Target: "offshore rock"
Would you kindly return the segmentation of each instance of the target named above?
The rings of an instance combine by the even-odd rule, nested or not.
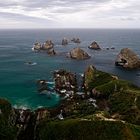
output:
[[[76,75],[70,72],[68,72],[64,70],[58,70],[54,72],[55,87],[55,90],[60,93],[65,95],[66,93],[71,94],[72,94],[77,90],[77,86]]]
[[[120,67],[131,69],[140,68],[140,59],[135,52],[134,53],[131,49],[127,48],[123,48],[125,49],[122,49],[118,55],[116,60],[115,63],[116,66],[122,66]]]
[[[50,40],[48,40],[42,45],[42,49],[45,50],[52,49],[54,47],[54,43]]]
[[[62,45],[65,45],[63,46],[68,45],[68,40],[65,38],[63,38],[62,41]]]
[[[81,43],[80,39],[78,38],[73,38],[71,41],[78,44]]]
[[[48,55],[55,55],[56,53],[54,49],[54,44],[51,40],[47,40],[42,46],[41,43],[37,42],[35,43],[32,49],[32,50],[37,51],[43,51],[47,52]]]
[[[95,41],[91,43],[90,46],[88,46],[89,49],[100,50],[101,50],[101,49],[97,42],[96,43]]]
[[[71,50],[69,54],[70,58],[75,59],[81,60],[90,58],[90,57],[87,52],[86,52],[83,50],[79,48],[75,48]]]
[[[36,41],[33,46],[32,50],[34,50],[37,51],[35,50],[39,51],[42,47],[41,43]]]

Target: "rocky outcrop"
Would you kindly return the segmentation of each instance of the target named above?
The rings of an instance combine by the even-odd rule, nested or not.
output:
[[[125,49],[122,49],[118,55],[116,60],[115,63],[116,66],[120,66],[124,68],[135,69],[136,68],[140,68],[140,59],[135,52],[134,53],[131,49],[127,48],[123,48]]]
[[[81,43],[80,39],[78,38],[73,38],[71,41],[78,44]]]
[[[47,40],[42,46],[42,50],[45,50],[52,49],[54,46],[53,42],[51,40]]]
[[[90,57],[87,52],[86,52],[83,50],[79,48],[75,48],[71,50],[69,54],[70,58],[75,59],[81,60],[90,58]]]
[[[68,45],[68,40],[65,38],[62,39],[62,44],[63,46]]]
[[[54,49],[54,44],[51,40],[47,40],[42,46],[41,43],[37,42],[35,43],[32,49],[32,50],[37,51],[43,51],[47,52],[47,54],[51,55],[55,55],[56,53]]]
[[[100,50],[101,50],[101,49],[97,42],[96,43],[95,41],[91,43],[90,46],[88,46],[89,49]]]
[[[36,43],[34,43],[32,50],[34,50],[37,51],[35,50],[39,51],[42,47],[41,43],[36,41]]]
[[[77,90],[77,86],[76,75],[70,72],[68,72],[64,70],[57,70],[59,71],[55,71],[54,74],[55,86],[55,90],[62,95],[62,94],[65,95],[68,93],[68,94],[72,94]]]
[[[95,81],[95,76],[96,68],[94,66],[90,65],[86,70],[84,74],[84,86],[87,91],[90,87],[90,85],[93,81],[94,79]]]

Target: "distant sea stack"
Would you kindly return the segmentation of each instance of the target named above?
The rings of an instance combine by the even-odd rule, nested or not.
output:
[[[68,45],[68,40],[65,38],[63,38],[62,41],[62,45],[64,46]]]
[[[73,38],[71,41],[78,44],[81,43],[80,38]]]
[[[75,59],[82,60],[87,59],[91,58],[90,57],[87,52],[86,52],[80,48],[77,47],[77,48],[72,49],[69,54],[70,58]]]
[[[101,50],[101,49],[97,42],[96,43],[95,41],[91,43],[90,46],[88,46],[89,49],[100,50]]]
[[[140,68],[140,59],[135,52],[134,53],[131,49],[127,48],[123,48],[125,49],[122,49],[118,55],[116,60],[115,63],[116,66],[122,66],[120,67],[131,69]]]

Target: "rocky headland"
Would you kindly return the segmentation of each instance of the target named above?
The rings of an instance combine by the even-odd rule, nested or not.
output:
[[[4,99],[0,99],[0,139],[3,140],[9,139],[10,140],[29,140],[44,140],[48,139],[53,140],[63,140],[61,139],[69,140],[73,139],[80,140],[92,140],[90,139],[106,140],[110,139],[115,140],[136,140],[140,139],[140,88],[137,87],[129,82],[121,80],[116,76],[108,73],[97,70],[94,66],[91,65],[85,70],[83,78],[83,83],[82,87],[84,87],[81,92],[77,87],[77,77],[75,73],[69,72],[65,70],[58,70],[53,73],[55,85],[55,90],[59,96],[63,94],[61,103],[58,107],[51,109],[46,108],[42,108],[34,110],[26,109],[17,109],[13,108],[9,102]],[[39,86],[47,87],[46,80],[39,80],[38,82]]]

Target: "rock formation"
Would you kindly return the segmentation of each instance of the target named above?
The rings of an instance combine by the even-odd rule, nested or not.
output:
[[[63,38],[62,41],[62,45],[64,45],[64,46],[68,44],[68,40],[65,38]]]
[[[100,46],[96,43],[98,42],[95,42],[95,41],[91,43],[90,46],[88,46],[89,49],[100,50],[101,50]]]
[[[47,40],[42,46],[42,49],[45,50],[52,49],[54,46],[53,42],[51,40]]]
[[[78,44],[81,43],[80,39],[78,38],[73,38],[71,41]]]
[[[85,59],[91,58],[90,57],[87,52],[86,52],[83,50],[79,48],[75,48],[71,50],[69,54],[71,58],[80,60]]]
[[[39,51],[43,51],[47,52],[47,54],[51,55],[55,55],[56,53],[54,49],[54,45],[52,41],[51,40],[47,40],[42,46],[41,43],[37,42],[35,43],[32,49],[32,50]]]
[[[55,71],[54,74],[55,86],[55,90],[60,93],[62,94],[68,92],[71,94],[72,94],[76,91],[77,87],[76,75],[70,72],[68,72],[64,70],[57,70],[59,71]]]
[[[42,46],[41,43],[40,43],[36,41],[36,43],[34,43],[32,50],[40,50]]]
[[[136,53],[132,51],[132,50],[128,48],[123,48],[125,49],[122,49],[118,55],[116,60],[115,63],[116,66],[120,66],[124,68],[135,69],[136,68],[140,68],[140,60]]]

